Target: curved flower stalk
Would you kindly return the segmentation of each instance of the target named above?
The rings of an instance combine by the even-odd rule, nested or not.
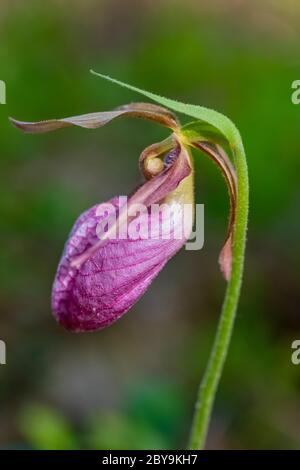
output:
[[[67,329],[77,332],[97,330],[112,324],[131,308],[143,294],[170,258],[175,255],[186,242],[192,230],[194,215],[193,208],[186,217],[185,205],[194,206],[192,148],[200,150],[211,158],[219,167],[227,184],[230,200],[230,212],[227,236],[219,258],[220,268],[228,284],[216,337],[208,364],[199,391],[189,447],[193,450],[204,446],[215,395],[229,346],[240,291],[243,266],[248,205],[248,189],[247,168],[240,136],[233,124],[225,117],[214,111],[192,105],[187,105],[147,92],[100,75],[102,77],[140,93],[157,102],[160,106],[148,103],[133,103],[108,112],[100,112],[67,118],[36,122],[24,122],[10,119],[14,125],[25,132],[42,133],[74,125],[90,129],[98,128],[117,118],[129,116],[150,120],[169,128],[173,132],[165,141],[148,146],[141,154],[139,164],[145,182],[127,198],[117,196],[105,203],[95,205],[83,213],[76,221],[67,240],[57,272],[52,291],[52,306],[56,319]],[[181,128],[177,118],[170,109],[198,119]],[[159,204],[157,212],[151,210]],[[161,205],[168,210],[162,212]]]

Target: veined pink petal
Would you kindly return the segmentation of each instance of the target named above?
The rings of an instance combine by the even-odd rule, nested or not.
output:
[[[166,240],[162,237],[145,239],[141,238],[109,239],[99,240],[97,233],[97,226],[104,218],[101,209],[104,205],[96,205],[82,214],[76,222],[67,241],[58,269],[52,292],[52,305],[55,317],[65,328],[76,332],[97,330],[110,325],[127,312],[142,295],[169,259],[182,247],[186,240],[184,233],[180,238],[173,236]],[[178,188],[181,182],[190,175],[191,169],[187,153],[185,149],[179,146],[176,157],[171,166],[166,167],[160,174],[145,182],[128,200],[128,207],[137,203],[145,204],[149,209],[139,217],[139,222],[144,226],[148,227],[159,222],[169,222],[161,218],[155,220],[149,204],[160,202],[174,190]],[[120,219],[124,207],[118,204],[120,198],[115,198],[107,202],[111,205],[105,205],[105,219],[110,217],[116,207]],[[176,232],[177,224],[182,223],[182,218],[178,213],[176,218],[172,219],[172,235]]]

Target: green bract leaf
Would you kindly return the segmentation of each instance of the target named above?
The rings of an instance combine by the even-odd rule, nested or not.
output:
[[[240,140],[239,133],[237,129],[231,120],[217,111],[200,106],[197,105],[187,104],[161,96],[125,83],[110,77],[91,70],[91,73],[95,75],[143,95],[156,102],[174,111],[184,114],[209,125],[211,130],[220,137],[225,138],[231,146],[234,146],[237,141]]]

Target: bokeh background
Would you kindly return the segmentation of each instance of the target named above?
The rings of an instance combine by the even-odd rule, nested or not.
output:
[[[121,120],[95,132],[76,128],[40,136],[23,135],[8,125],[8,115],[29,121],[106,110],[141,98],[89,74],[90,68],[169,97],[218,109],[233,119],[241,131],[247,151],[251,183],[251,207],[245,280],[232,344],[216,402],[207,447],[234,449],[300,449],[300,368],[291,363],[291,342],[300,338],[300,244],[300,184],[300,108],[291,103],[291,82],[299,77],[299,53],[300,5],[298,1],[262,0],[182,0],[81,0],[23,1],[1,0],[0,21],[0,78],[7,83],[7,105],[0,105],[1,172],[0,223],[1,252],[0,273],[0,338],[7,342],[7,365],[0,366],[0,447],[5,448],[67,449],[161,449],[185,448],[198,384],[205,366],[216,327],[225,287],[216,262],[224,238],[228,213],[228,198],[224,182],[215,166],[202,154],[196,155],[197,201],[205,204],[205,248],[198,252],[182,251],[172,259],[139,303],[113,327],[97,333],[76,335],[64,331],[52,318],[50,307],[51,285],[66,237],[75,219],[85,208],[119,194],[128,194],[140,181],[137,159],[144,147],[166,136],[167,131],[154,124],[137,120]]]

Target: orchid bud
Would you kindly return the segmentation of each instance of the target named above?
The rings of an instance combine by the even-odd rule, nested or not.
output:
[[[131,308],[144,293],[153,280],[166,263],[182,246],[187,239],[183,236],[178,239],[174,238],[171,232],[169,240],[161,237],[155,239],[138,237],[134,239],[128,235],[128,229],[125,238],[99,240],[96,229],[102,217],[101,204],[91,208],[79,217],[74,226],[67,242],[59,265],[52,292],[52,307],[56,318],[65,327],[73,331],[87,331],[101,329],[113,323]],[[191,170],[187,152],[181,148],[171,168],[163,169],[157,176],[155,171],[152,179],[146,182],[129,198],[127,210],[134,204],[144,204],[148,208],[150,203],[168,201],[169,207],[185,189],[185,179],[189,179]],[[151,227],[152,223],[159,224],[150,209],[139,217],[139,223],[147,228]],[[109,201],[112,213],[116,210],[119,221],[122,217],[124,207],[119,205],[119,197]],[[106,218],[112,215],[106,210]]]
[[[52,292],[52,307],[56,320],[69,330],[76,332],[99,330],[114,323],[135,304],[170,258],[177,253],[189,237],[193,224],[193,210],[186,216],[185,205],[194,206],[193,173],[192,157],[188,145],[202,150],[216,161],[226,178],[231,198],[231,215],[228,235],[220,258],[221,268],[226,278],[230,277],[231,261],[231,236],[234,219],[234,210],[236,191],[234,172],[226,155],[219,147],[204,141],[183,138],[176,116],[168,110],[156,105],[141,103],[134,103],[109,112],[95,113],[63,119],[28,123],[12,120],[14,125],[26,132],[38,133],[50,131],[74,125],[87,128],[95,128],[100,127],[116,118],[124,116],[134,116],[154,121],[169,128],[173,131],[172,135],[164,141],[147,147],[142,153],[139,161],[140,169],[145,181],[129,198],[115,197],[107,202],[93,206],[82,214],[75,222],[65,246],[57,271]]]

